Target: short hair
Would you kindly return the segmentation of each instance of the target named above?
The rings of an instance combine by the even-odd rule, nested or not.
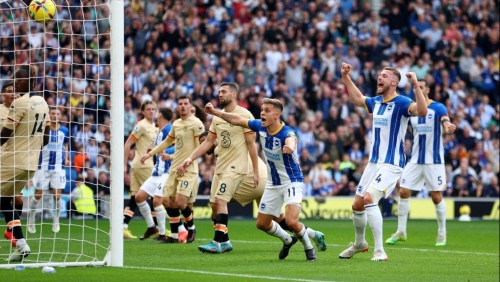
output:
[[[51,106],[50,108],[49,106],[49,112],[55,110],[56,110],[60,111],[59,107],[55,106]]]
[[[23,64],[16,69],[15,73],[19,73],[23,78],[29,78],[30,80],[29,87],[29,91],[31,91],[34,87],[36,83],[36,71],[35,67],[32,66],[27,64]],[[13,76],[17,79],[20,77]]]
[[[221,84],[220,87],[227,86],[228,86],[231,92],[235,92],[237,93],[239,92],[239,88],[237,84],[235,83],[229,82],[225,82]]]
[[[14,85],[13,81],[10,80],[6,82],[2,87],[2,92],[7,91],[5,90],[9,87],[14,87]]]
[[[423,79],[418,79],[418,82],[423,82],[425,87],[428,88],[429,88],[429,84],[427,80]]]
[[[401,79],[401,75],[399,71],[395,68],[391,67],[385,67],[384,70],[386,70],[391,71],[398,79],[398,83]]]
[[[151,104],[152,105],[156,107],[156,105],[153,101],[149,100],[147,100],[143,102],[142,103],[140,107],[140,110],[141,112],[145,110],[146,106]]]
[[[172,119],[173,115],[173,111],[169,108],[168,108],[163,107],[158,110],[159,112],[162,116],[162,118],[168,121],[170,121]]]
[[[190,96],[186,95],[182,95],[177,99],[180,100],[186,99],[188,100],[190,104],[192,104],[192,100]]]
[[[263,104],[270,104],[272,105],[281,112],[283,112],[283,105],[279,100],[275,99],[268,98],[264,98],[262,101]]]

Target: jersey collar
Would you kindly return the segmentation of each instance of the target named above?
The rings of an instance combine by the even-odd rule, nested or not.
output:
[[[432,99],[429,99],[427,104],[427,108],[433,101]]]
[[[400,96],[396,93],[393,93],[395,94],[386,100],[384,100],[384,97],[382,101],[384,103],[388,102],[392,100],[398,96]]]
[[[284,122],[281,122],[280,126],[279,127],[276,131],[272,132],[271,133],[268,129],[268,134],[270,135],[274,135],[278,133],[284,126],[285,125]]]

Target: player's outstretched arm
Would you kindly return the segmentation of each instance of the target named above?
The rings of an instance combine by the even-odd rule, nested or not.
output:
[[[260,177],[259,178],[258,159],[258,154],[255,142],[255,133],[249,134],[251,133],[249,133],[245,135],[245,137],[246,145],[249,153],[252,164],[253,170],[253,174],[254,188],[258,186]]]
[[[211,103],[207,103],[205,107],[205,111],[209,114],[211,114],[221,118],[226,121],[233,125],[240,126],[245,128],[249,128],[248,125],[248,119],[241,117],[240,115],[227,113],[215,109]]]
[[[416,103],[412,104],[410,107],[410,113],[414,116],[425,117],[427,114],[427,102],[422,91],[421,90],[419,86],[417,77],[415,72],[410,72],[406,74],[406,75],[412,84],[415,92]]]
[[[297,140],[295,136],[291,137],[289,137],[285,139],[285,144],[283,147],[283,154],[291,154],[295,151],[297,144]]]
[[[177,167],[177,171],[178,175],[182,175],[186,172],[185,168],[189,166],[192,162],[192,161],[197,159],[207,152],[207,151],[211,149],[216,139],[214,134],[213,134],[209,132],[205,141],[203,141],[200,145],[188,158],[184,160],[182,164]]]
[[[359,107],[365,107],[365,100],[366,98],[361,92],[354,84],[349,75],[350,70],[351,72],[352,66],[343,62],[341,68],[341,70],[342,80],[348,91],[350,99],[353,103],[355,105]]]
[[[148,153],[145,155],[141,157],[141,164],[145,164],[143,163],[152,156],[157,154],[169,147],[173,144],[174,140],[169,134],[165,139]]]

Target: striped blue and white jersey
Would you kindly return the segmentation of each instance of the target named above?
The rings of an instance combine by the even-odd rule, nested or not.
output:
[[[47,171],[61,170],[63,169],[66,157],[66,151],[65,146],[69,141],[69,131],[67,127],[59,125],[58,129],[53,130],[52,127],[50,131],[50,136],[49,143],[43,147],[40,153],[38,168],[40,170],[49,170]]]
[[[413,142],[410,162],[418,164],[444,164],[444,150],[442,132],[442,123],[449,120],[449,118],[445,106],[439,102],[431,101],[427,108],[428,112],[426,117],[414,117],[410,118],[409,126],[412,130],[413,136]]]
[[[369,113],[373,114],[372,132],[371,139],[371,149],[369,158],[369,162],[376,163],[385,163],[395,165],[403,168],[406,163],[404,148],[404,142],[410,116],[409,109],[413,102],[411,99],[397,94],[385,102],[382,96],[365,99],[365,106]]]
[[[167,173],[170,168],[172,161],[162,161],[159,155],[155,155],[155,164],[154,168],[152,172],[152,176],[162,176],[162,175]],[[164,128],[160,130],[155,141],[155,147],[163,141],[168,135],[173,125],[169,124],[164,127]],[[174,151],[175,146],[171,146],[164,151],[168,154],[171,155],[175,152]]]
[[[303,182],[303,174],[300,167],[298,158],[297,149],[291,154],[283,154],[283,147],[285,144],[285,139],[291,137],[296,138],[296,134],[292,128],[282,123],[279,129],[275,132],[268,132],[267,129],[262,126],[262,121],[259,119],[248,121],[248,127],[259,134],[263,151],[266,157],[267,162],[268,180],[268,185],[279,186],[285,185],[296,182]]]

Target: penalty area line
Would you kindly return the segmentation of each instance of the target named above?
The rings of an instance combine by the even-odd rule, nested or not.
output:
[[[134,269],[153,270],[157,271],[178,272],[204,274],[224,276],[234,277],[251,278],[255,279],[276,280],[286,281],[309,282],[328,282],[324,280],[301,279],[299,278],[290,278],[270,276],[256,275],[245,274],[231,273],[216,272],[208,271],[197,270],[181,269],[164,268],[150,267],[141,267],[129,266],[125,266],[122,268],[130,269]],[[330,282],[335,282],[331,280],[327,280]]]

